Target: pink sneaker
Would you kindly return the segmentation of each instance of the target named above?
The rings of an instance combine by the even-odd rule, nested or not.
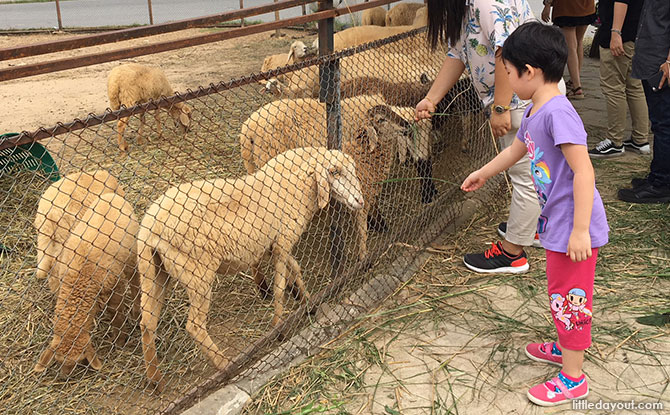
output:
[[[547,343],[531,343],[526,346],[525,351],[526,355],[531,359],[535,361],[553,364],[558,366],[562,366],[562,354],[560,354],[560,350],[554,341]]]
[[[541,406],[553,406],[568,402],[572,400],[585,398],[589,392],[588,384],[585,375],[582,374],[581,379],[570,379],[560,371],[558,376],[546,382],[533,387],[528,391],[527,395],[530,401]]]

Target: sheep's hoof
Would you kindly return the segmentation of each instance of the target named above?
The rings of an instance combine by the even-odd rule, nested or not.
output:
[[[262,283],[258,284],[258,288],[259,292],[260,293],[263,300],[268,300],[271,296],[271,292],[266,282],[264,280]]]
[[[422,181],[421,196],[421,200],[423,204],[427,204],[432,202],[434,198],[438,193],[434,183],[431,179],[425,179]]]
[[[155,394],[159,394],[163,392],[165,388],[165,384],[166,382],[163,374],[159,371],[157,369],[153,376],[149,378],[149,386],[148,388],[151,393]]]

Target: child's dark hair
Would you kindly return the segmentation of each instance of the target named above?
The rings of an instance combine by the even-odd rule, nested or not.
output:
[[[542,70],[546,82],[560,82],[567,62],[568,48],[564,36],[558,28],[535,21],[531,21],[521,25],[511,33],[504,43],[502,50],[502,59],[517,68],[520,75],[527,71],[526,65]]]

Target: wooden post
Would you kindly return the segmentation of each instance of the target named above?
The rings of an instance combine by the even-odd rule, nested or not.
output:
[[[280,20],[279,11],[275,11],[275,21],[279,21]],[[275,37],[281,37],[281,33],[279,28],[277,28],[275,32]],[[278,0],[274,0],[275,4]]]
[[[244,9],[244,0],[239,0],[240,10]],[[241,27],[244,27],[245,25],[245,21],[243,17],[241,19]]]
[[[148,5],[149,19],[150,25],[153,25],[154,23],[152,9],[152,4],[151,0],[146,0],[148,1]]]
[[[57,16],[58,28],[59,31],[63,29],[61,13],[60,8],[59,0],[55,0]]]

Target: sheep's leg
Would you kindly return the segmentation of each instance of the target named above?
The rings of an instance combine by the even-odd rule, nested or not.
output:
[[[138,131],[137,144],[139,145],[144,144],[144,130],[146,122],[145,118],[146,114],[146,112],[142,112],[141,114],[140,112],[140,125]]]
[[[259,264],[252,265],[252,275],[255,282],[258,288],[263,299],[267,299],[270,295],[270,290],[265,279],[265,275],[261,272],[259,268]]]
[[[120,346],[126,343],[127,339],[127,333],[125,333],[121,330],[126,318],[125,312],[125,308],[123,304],[123,295],[115,291],[114,290],[107,303],[107,312],[112,316],[111,325],[113,329],[112,334],[116,345]]]
[[[367,217],[367,225],[369,230],[373,230],[379,232],[388,232],[388,225],[376,206],[371,206],[368,212]]]
[[[286,285],[286,268],[287,260],[289,255],[284,252],[283,249],[277,247],[273,251],[275,271],[274,285],[273,289],[274,297],[274,308],[275,312],[272,321],[273,326],[277,326],[281,322],[284,309]]]
[[[295,287],[296,287],[301,300],[305,305],[309,301],[310,297],[302,278],[301,268],[296,259],[290,254],[287,259],[292,273],[290,277],[290,283]]]
[[[164,302],[165,292],[168,276],[156,255],[150,252],[150,248],[138,242],[139,259],[137,268],[140,272],[141,290],[141,322],[142,344],[147,376],[151,382],[155,384],[158,392],[163,390],[165,381],[162,374],[158,368],[158,361],[155,343],[155,333],[159,322],[160,312]]]
[[[211,270],[206,270],[203,275],[199,275],[193,274],[189,276],[186,270],[184,275],[180,276],[180,281],[187,281],[192,282],[186,286],[190,304],[186,329],[191,336],[198,345],[201,351],[218,369],[222,369],[228,364],[228,360],[221,353],[219,349],[208,334],[207,327],[207,315],[211,302],[211,283],[215,278],[215,271]]]
[[[156,130],[159,137],[162,136],[162,128],[160,116],[160,109],[156,109],[154,113],[154,117],[156,122]]]
[[[437,193],[437,190],[434,183],[432,179],[432,164],[431,160],[427,159],[420,159],[416,161],[416,166],[418,175],[421,179],[421,199],[422,203],[426,204],[432,202],[433,198]]]
[[[117,124],[117,140],[119,148],[122,152],[126,152],[127,154],[128,149],[128,145],[126,141],[124,140],[123,135],[124,132],[128,123],[128,117],[120,118]]]
[[[38,230],[37,241],[37,255],[36,278],[41,279],[47,278],[47,275],[53,264],[54,257],[50,255],[51,238]]]
[[[367,241],[368,237],[367,226],[368,208],[360,209],[355,213],[356,223],[356,227],[358,232],[359,238],[359,246],[358,255],[360,261],[364,260],[368,253],[367,250]]]

